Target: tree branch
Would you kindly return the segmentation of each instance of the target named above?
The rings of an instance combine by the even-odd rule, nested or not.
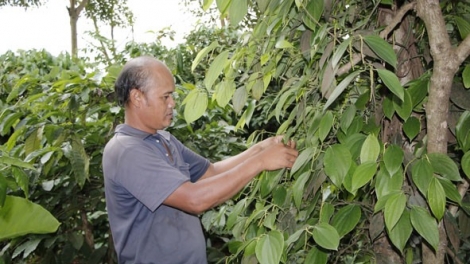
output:
[[[459,65],[462,64],[465,59],[470,56],[470,33],[461,43],[456,49],[455,52],[456,57],[459,61],[458,62]]]
[[[407,14],[406,13],[415,8],[417,2],[413,1],[402,6],[398,11],[389,25],[383,30],[379,33],[379,36],[385,39],[387,38],[387,37],[393,30],[397,25],[403,21],[403,17]],[[350,71],[352,67],[353,67],[361,61],[363,55],[358,53],[356,53],[352,55],[352,57],[351,62],[343,66],[336,72],[336,76],[340,76],[345,73]]]

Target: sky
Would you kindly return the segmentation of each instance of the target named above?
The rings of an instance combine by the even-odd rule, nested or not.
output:
[[[71,52],[69,19],[66,7],[68,6],[70,0],[49,0],[45,6],[28,10],[18,7],[0,7],[0,55],[9,50],[16,51],[20,49],[26,50],[31,49],[45,49],[53,55],[57,55],[64,51]],[[148,31],[156,32],[162,28],[170,26],[176,32],[175,41],[163,40],[164,45],[173,46],[182,41],[184,36],[192,29],[196,19],[179,4],[178,0],[128,0],[128,6],[133,12],[136,19],[133,34],[131,29],[117,29],[115,36],[118,47],[133,39],[138,42],[150,42],[155,40],[155,34]],[[93,29],[92,24],[86,21],[85,17],[81,16],[78,21],[78,43],[79,49],[84,47],[92,39],[83,32]],[[109,27],[103,27],[103,33],[109,32]]]

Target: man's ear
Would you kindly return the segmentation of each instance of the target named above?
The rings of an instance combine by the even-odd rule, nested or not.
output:
[[[141,104],[142,98],[142,93],[137,89],[132,89],[130,92],[129,99],[131,104],[136,107],[139,108]]]

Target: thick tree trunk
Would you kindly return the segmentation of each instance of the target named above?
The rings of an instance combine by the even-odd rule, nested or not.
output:
[[[78,47],[77,34],[78,36],[77,25],[78,19],[82,11],[88,3],[89,0],[82,0],[76,8],[77,2],[77,0],[70,0],[70,5],[68,8],[69,17],[70,21],[71,35],[71,51],[72,57],[76,58],[78,55]]]

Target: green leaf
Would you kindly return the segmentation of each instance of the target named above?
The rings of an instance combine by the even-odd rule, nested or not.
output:
[[[204,48],[200,51],[198,53],[194,60],[193,60],[191,68],[191,72],[195,72],[194,71],[197,66],[206,55],[213,50],[218,47],[219,47],[219,45],[217,41],[213,41],[210,45]]]
[[[428,159],[422,158],[415,162],[412,167],[412,177],[413,181],[423,195],[426,195],[428,191],[429,185],[434,176],[433,175],[433,171],[432,166]]]
[[[299,170],[302,166],[313,159],[313,155],[315,152],[315,148],[311,147],[309,148],[307,148],[300,152],[294,164],[291,169],[291,174],[293,174]]]
[[[233,106],[234,110],[237,114],[240,113],[243,108],[247,102],[248,96],[248,94],[245,87],[244,86],[240,86],[242,87],[237,88],[233,96],[232,101]]]
[[[373,177],[376,172],[377,168],[377,164],[376,163],[372,161],[368,161],[361,164],[356,168],[352,177],[352,190],[355,191],[357,190],[369,182]]]
[[[392,120],[392,118],[395,112],[394,105],[392,99],[391,100],[390,96],[385,96],[383,100],[382,106],[384,114],[389,120]]]
[[[417,118],[413,116],[411,116],[404,122],[403,127],[403,131],[410,141],[414,139],[419,133],[421,129],[421,127],[420,120]]]
[[[204,11],[207,11],[209,9],[213,2],[213,0],[203,0],[203,4],[202,7]]]
[[[379,76],[390,91],[394,94],[402,101],[404,100],[404,89],[400,82],[398,78],[393,72],[383,69],[376,69],[377,73],[378,72]]]
[[[216,86],[216,100],[220,107],[224,108],[232,98],[234,94],[236,89],[236,85],[233,81],[229,81],[225,80],[221,82]]]
[[[393,104],[396,112],[402,119],[406,121],[410,116],[412,112],[413,107],[413,103],[411,98],[407,90],[404,90],[404,98],[401,102],[397,97],[394,97]]]
[[[25,154],[26,156],[33,152],[37,150],[41,147],[42,131],[43,129],[41,128],[37,128],[39,129],[35,129],[27,138],[24,145]]]
[[[343,145],[339,144],[335,144],[328,148],[325,153],[324,160],[324,168],[326,174],[330,179],[338,188],[342,185],[343,181],[347,174],[351,166],[352,160],[352,156],[348,148]]]
[[[380,153],[380,146],[379,142],[377,138],[374,134],[369,134],[364,142],[362,146],[361,151],[360,157],[361,163],[370,162],[376,162],[378,157]]]
[[[0,210],[0,234],[0,241],[17,237],[28,234],[42,234],[55,232],[60,224],[48,211],[41,206],[23,198],[12,196],[7,196],[4,205]]]
[[[438,250],[439,240],[439,235],[438,226],[436,221],[425,209],[421,207],[413,206],[411,209],[411,221],[412,225],[417,232],[435,249],[433,250]]]
[[[395,226],[390,230],[388,230],[389,237],[392,242],[400,251],[402,253],[405,246],[412,233],[413,229],[412,224],[411,226],[410,213],[406,210],[404,210],[403,213]]]
[[[397,58],[395,53],[391,45],[386,41],[382,38],[376,35],[367,35],[363,37],[365,42],[379,57],[390,65],[394,68],[396,68],[397,64]]]
[[[260,179],[260,193],[263,198],[270,194],[275,187],[279,184],[279,180],[281,179],[285,172],[284,170],[278,170],[276,171],[266,171],[261,174]]]
[[[185,104],[184,113],[184,117],[187,123],[189,124],[196,120],[202,116],[206,110],[208,105],[208,101],[207,94],[199,89],[195,89],[191,91],[188,94],[182,103]]]
[[[5,176],[3,175],[1,171],[0,172],[0,209],[4,206],[7,195],[6,195],[7,193],[8,183]]]
[[[393,4],[393,0],[380,0],[380,3],[384,5],[392,5]]]
[[[315,31],[316,27],[316,26],[319,22],[319,21],[324,9],[324,1],[322,0],[310,0],[312,1],[308,1],[308,3],[306,7],[306,12],[304,16],[303,17],[303,21],[307,27],[314,31]]]
[[[384,163],[386,168],[390,175],[394,175],[402,166],[403,158],[404,158],[404,154],[402,149],[396,145],[392,144],[387,148],[386,149],[383,156]]]
[[[337,250],[339,243],[340,238],[338,233],[336,229],[332,226],[327,223],[323,222],[319,223],[313,227],[312,235],[314,240],[316,244],[326,249],[333,250]]]
[[[375,189],[376,195],[379,200],[386,195],[391,193],[392,192],[401,190],[403,186],[403,171],[404,170],[400,169],[395,173],[391,176],[390,175],[388,171],[381,166],[381,167],[377,174],[375,178]]]
[[[305,262],[303,263],[326,264],[328,260],[328,254],[314,246],[309,251],[306,257],[305,258]]]
[[[461,114],[461,115],[456,125],[456,137],[460,148],[465,152],[467,152],[470,148],[470,111],[466,111]]]
[[[43,239],[37,238],[32,238],[30,239],[18,246],[15,250],[12,255],[12,259],[16,258],[19,254],[23,253],[23,254],[22,258],[25,259],[35,250],[41,241]]]
[[[337,230],[338,234],[341,238],[345,235],[352,231],[358,224],[361,218],[361,210],[359,206],[354,204],[350,204],[341,208],[332,218],[331,225]]]
[[[462,39],[465,39],[470,33],[470,23],[465,19],[461,17],[457,16],[453,16],[453,18],[458,28]]]
[[[462,158],[461,162],[461,166],[463,171],[467,176],[468,177],[470,177],[470,151],[467,151]]]
[[[428,93],[429,79],[428,75],[424,75],[418,79],[412,81],[408,83],[409,85],[407,89],[408,93],[409,93],[413,103],[413,107],[415,107],[421,103]]]
[[[431,153],[427,155],[430,162],[432,166],[434,173],[440,174],[442,176],[452,181],[461,181],[460,173],[456,164],[450,157],[444,154],[440,153]]]
[[[21,159],[10,157],[4,156],[0,156],[0,164],[12,165],[15,166],[32,170],[36,171],[36,169],[33,164],[28,163],[21,160]]]
[[[346,108],[341,116],[340,125],[341,130],[346,133],[347,133],[348,129],[350,126],[352,122],[355,117],[356,111],[357,109],[355,105],[351,105]]]
[[[326,202],[323,202],[321,206],[320,213],[319,222],[324,222],[329,223],[332,216],[335,210],[334,206],[330,203]],[[325,201],[327,196],[327,192],[331,193],[329,188],[323,188],[322,190],[323,194],[324,192],[323,201]]]
[[[437,177],[445,192],[446,197],[460,205],[462,201],[461,202],[462,198],[459,193],[455,184],[449,180],[445,178],[439,177]]]
[[[360,71],[356,71],[350,74],[346,77],[337,85],[329,96],[328,99],[323,108],[323,110],[325,110],[338,98],[349,85],[354,78],[355,78],[362,72]]]
[[[65,153],[67,157],[71,163],[74,176],[75,176],[75,180],[82,189],[85,183],[89,176],[89,159],[87,155],[83,145],[80,138],[73,136],[71,144],[71,149]]]
[[[281,257],[283,253],[284,249],[284,238],[281,232],[273,230],[268,233],[260,238],[256,245],[256,256],[260,264],[275,264],[280,263]]]
[[[307,171],[300,175],[296,180],[293,185],[293,194],[294,202],[297,208],[300,209],[302,198],[304,193],[305,185],[310,175],[310,171]]]
[[[429,185],[429,186],[427,194],[427,199],[432,212],[433,212],[434,216],[440,221],[444,215],[445,209],[446,199],[446,195],[444,189],[437,178],[433,177]]]
[[[406,205],[407,200],[405,194],[404,196],[403,192],[399,192],[394,194],[389,197],[388,198],[385,204],[384,213],[384,217],[386,226],[389,230],[393,229],[400,218],[401,217]]]
[[[462,73],[462,76],[464,87],[468,89],[469,87],[470,89],[470,65],[466,65]]]
[[[318,132],[318,136],[320,141],[323,142],[329,133],[333,125],[334,118],[332,112],[328,110],[321,119],[319,126]]]
[[[0,120],[2,120],[0,124],[0,135],[3,136],[12,134],[10,132],[11,128],[19,119],[23,115],[21,112],[17,112],[15,113],[11,113],[5,117],[1,117],[0,115]]]
[[[231,1],[229,8],[229,21],[232,26],[237,26],[246,15],[248,11],[248,4],[247,0],[239,0],[235,1]]]
[[[224,51],[218,55],[210,65],[209,69],[204,80],[204,83],[206,87],[209,92],[211,90],[212,86],[217,79],[218,77],[225,67],[225,66],[228,61],[228,57],[229,51]]]
[[[12,167],[11,169],[12,175],[15,179],[16,182],[21,189],[22,189],[25,196],[27,199],[29,196],[29,177],[23,170],[16,167]]]
[[[264,92],[264,84],[262,80],[260,79],[259,79],[255,81],[253,86],[252,89],[252,94],[253,98],[259,101],[261,98]]]

